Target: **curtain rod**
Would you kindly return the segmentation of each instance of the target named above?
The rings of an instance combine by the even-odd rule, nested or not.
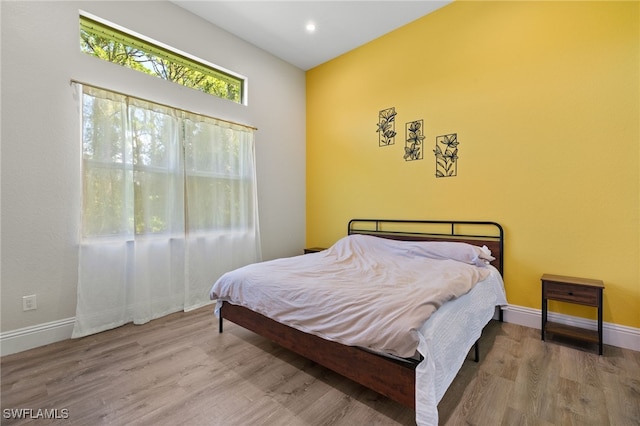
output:
[[[161,103],[151,100],[135,96],[117,91],[92,84],[73,79],[69,81],[72,85],[74,83],[88,86],[93,88],[107,91],[118,94],[124,96],[137,99],[142,101],[154,103],[165,107],[170,108],[188,113],[202,116],[223,122],[230,124],[245,127],[257,132],[258,128],[256,127],[245,124],[223,119],[192,111]]]

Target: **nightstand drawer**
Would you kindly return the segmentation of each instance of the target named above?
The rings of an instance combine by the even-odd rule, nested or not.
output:
[[[599,306],[599,289],[593,288],[587,288],[583,286],[578,286],[559,283],[547,283],[544,284],[545,292],[544,297],[550,299],[594,306]]]

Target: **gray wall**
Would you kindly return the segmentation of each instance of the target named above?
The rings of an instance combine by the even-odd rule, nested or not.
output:
[[[1,115],[1,332],[5,332],[57,321],[75,316],[81,183],[80,174],[79,110],[69,81],[73,79],[208,115],[251,125],[257,127],[256,142],[259,201],[263,256],[268,259],[301,253],[305,239],[305,73],[168,2],[1,2],[1,7]],[[248,77],[248,106],[238,105],[91,57],[79,51],[79,9]],[[36,311],[22,312],[22,296],[36,293],[38,306]]]

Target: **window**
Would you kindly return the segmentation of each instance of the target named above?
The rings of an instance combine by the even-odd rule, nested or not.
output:
[[[190,57],[185,54],[115,28],[97,20],[81,15],[80,20],[80,47],[81,51],[109,62],[117,63],[128,68],[148,74],[225,99],[238,103],[243,103],[245,82],[243,78],[237,76],[232,73],[207,64],[203,61]]]
[[[115,93],[84,86],[82,139],[83,149],[83,237],[176,233],[186,228],[192,232],[247,229],[254,215],[254,168],[252,147],[253,129]]]
[[[212,124],[196,115],[191,115],[183,119],[186,189],[188,195],[189,229],[202,231],[226,229],[237,230],[251,227],[255,208],[251,194],[255,192],[253,179],[254,165],[248,159],[244,140],[249,136],[249,132],[240,132],[229,127]],[[210,143],[211,139],[218,143]]]

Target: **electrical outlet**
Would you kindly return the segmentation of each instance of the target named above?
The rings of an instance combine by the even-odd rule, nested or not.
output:
[[[33,310],[37,309],[37,306],[36,295],[30,295],[28,296],[23,296],[23,311]]]

